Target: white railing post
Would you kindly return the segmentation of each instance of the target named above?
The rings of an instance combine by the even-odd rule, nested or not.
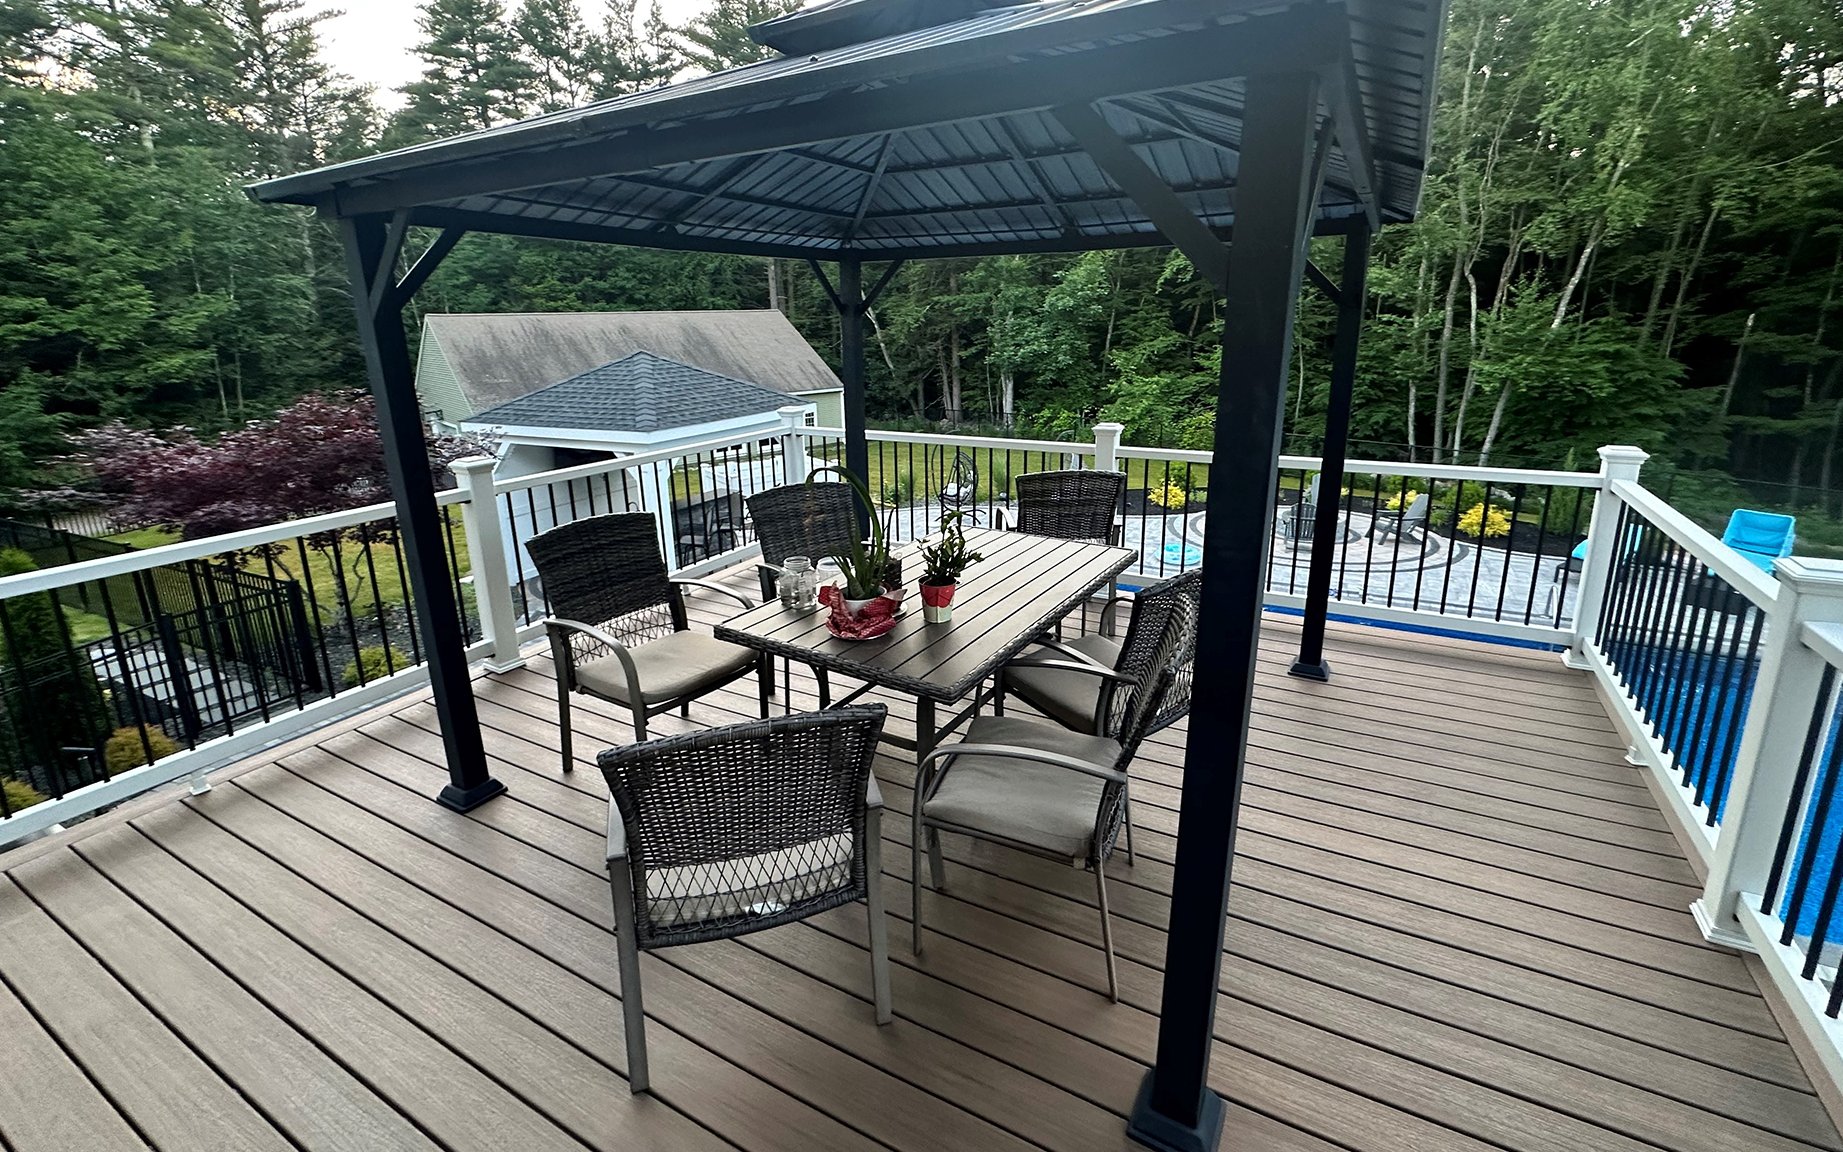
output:
[[[506,672],[524,665],[518,642],[519,623],[513,607],[505,542],[497,507],[493,473],[496,462],[492,457],[478,456],[458,460],[451,466],[467,499],[462,512],[483,639],[492,646],[485,665],[490,672]]]
[[[806,411],[805,406],[785,406],[776,410],[787,428],[780,436],[782,453],[784,482],[788,484],[803,483],[807,478],[810,466],[807,453],[806,440],[802,433]]]
[[[1616,481],[1638,482],[1641,469],[1650,454],[1634,446],[1612,445],[1599,448],[1602,468],[1587,539],[1588,546],[1577,591],[1571,642],[1563,661],[1569,666],[1584,670],[1592,667],[1585,655],[1585,647],[1592,642],[1597,629],[1607,586],[1615,569],[1621,546],[1616,542],[1621,505],[1612,488]]]
[[[1118,450],[1121,437],[1125,429],[1123,424],[1115,422],[1104,422],[1096,425],[1092,429],[1095,439],[1095,469],[1103,471],[1119,471]]]
[[[1788,806],[1803,803],[1791,791],[1816,704],[1825,661],[1799,638],[1804,623],[1843,623],[1843,561],[1790,557],[1777,560],[1774,572],[1780,586],[1766,624],[1766,639],[1722,814],[1704,893],[1692,909],[1707,940],[1753,952],[1735,914],[1739,894],[1762,894]]]

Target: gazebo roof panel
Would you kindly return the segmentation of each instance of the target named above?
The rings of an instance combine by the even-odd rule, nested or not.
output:
[[[688,247],[826,257],[853,251],[870,260],[915,253],[1021,251],[1162,242],[1162,237],[1060,125],[1050,110],[1059,103],[1091,103],[1163,181],[1219,228],[1231,226],[1241,132],[1241,74],[1265,66],[1315,67],[1328,78],[1326,115],[1341,79],[1349,76],[1372,162],[1382,220],[1409,220],[1418,206],[1431,82],[1440,42],[1433,9],[1410,0],[1349,0],[1344,4],[1193,0],[1041,0],[802,57],[789,57],[254,186],[257,199],[315,204],[335,216],[407,210],[418,223]],[[1352,162],[1340,142],[1328,155],[1320,223],[1329,227],[1357,210]]]

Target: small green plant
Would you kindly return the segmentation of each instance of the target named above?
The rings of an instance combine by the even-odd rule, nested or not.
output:
[[[852,600],[868,600],[881,595],[887,585],[891,563],[891,554],[883,524],[877,514],[876,505],[864,481],[846,468],[832,465],[812,470],[806,482],[813,483],[826,473],[835,473],[851,486],[858,499],[869,513],[871,540],[867,542],[854,539],[849,548],[831,556],[845,582],[845,597]]]
[[[1472,537],[1507,537],[1511,530],[1511,519],[1508,513],[1499,507],[1479,502],[1462,514],[1458,521],[1458,530]]]
[[[1154,504],[1169,509],[1181,509],[1187,504],[1187,497],[1184,489],[1175,483],[1168,482],[1163,485],[1147,490],[1147,500]]]
[[[904,507],[914,502],[917,489],[917,482],[913,474],[907,471],[899,471],[882,488],[880,504],[886,508]]]
[[[987,497],[1002,500],[1010,499],[1011,471],[1008,459],[994,456],[988,463],[986,482]]]
[[[178,746],[163,729],[150,724],[139,727],[128,726],[116,729],[104,744],[104,762],[112,773],[149,763],[149,750],[156,761],[178,752]]]
[[[48,798],[27,783],[7,778],[0,780],[0,791],[3,791],[8,810],[15,813],[25,808],[44,802]]]
[[[984,559],[981,553],[968,550],[964,529],[965,510],[946,513],[942,519],[942,533],[939,540],[924,546],[921,551],[923,569],[920,584],[937,587],[956,586],[967,567]]]
[[[413,662],[393,646],[373,645],[361,649],[356,659],[347,663],[343,671],[342,678],[344,685],[349,688],[381,678],[409,667]]]

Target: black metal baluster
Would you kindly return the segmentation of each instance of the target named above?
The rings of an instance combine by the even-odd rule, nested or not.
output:
[[[1754,611],[1746,652],[1741,665],[1741,678],[1729,710],[1727,734],[1720,759],[1716,761],[1715,788],[1705,796],[1699,794],[1698,801],[1706,805],[1708,812],[1704,822],[1711,827],[1716,825],[1730,784],[1737,747],[1754,684],[1758,649],[1765,621],[1764,613]]]
[[[1773,915],[1785,866],[1807,805],[1807,791],[1818,752],[1824,741],[1832,716],[1837,669],[1827,663],[1821,678],[1817,700],[1808,727],[1768,876],[1761,899],[1761,910]]]

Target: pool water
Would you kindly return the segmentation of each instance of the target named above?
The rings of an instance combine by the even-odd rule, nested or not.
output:
[[[1163,561],[1166,568],[1187,569],[1199,566],[1202,559],[1202,550],[1199,545],[1180,541],[1166,543],[1163,550]]]

